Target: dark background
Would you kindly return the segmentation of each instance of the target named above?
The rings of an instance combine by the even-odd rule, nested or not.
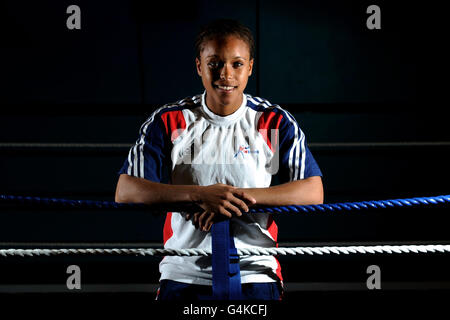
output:
[[[445,31],[437,27],[439,7],[430,5],[420,7],[404,1],[377,1],[381,9],[382,30],[368,30],[366,25],[368,1],[196,1],[155,3],[144,1],[76,1],[81,9],[81,30],[68,30],[66,25],[68,1],[3,1],[0,5],[0,139],[1,169],[0,192],[30,195],[50,195],[67,197],[113,199],[117,173],[138,135],[138,129],[152,111],[161,105],[203,92],[201,82],[195,70],[193,41],[200,26],[215,18],[236,18],[250,27],[255,36],[257,47],[254,71],[246,91],[280,105],[295,115],[323,172],[327,202],[392,197],[436,195],[448,192],[446,182],[450,176],[444,165],[449,161],[449,133],[447,126],[443,84],[437,77],[446,67],[441,37]],[[48,143],[67,143],[63,149]],[[86,147],[86,143],[100,144],[98,148]]]
[[[256,70],[249,83],[247,92],[289,107],[295,112],[320,111],[324,108],[305,104],[396,103],[399,111],[407,104],[416,102],[418,95],[417,74],[424,26],[417,23],[418,8],[403,2],[380,2],[382,9],[382,30],[370,30],[366,28],[366,9],[370,1],[220,1],[195,1],[154,3],[145,1],[77,1],[82,13],[82,30],[67,30],[65,10],[72,1],[7,1],[2,4],[2,58],[3,102],[54,104],[74,103],[84,105],[90,103],[135,105],[123,113],[140,115],[149,111],[149,106],[166,103],[204,91],[194,68],[193,40],[200,26],[213,19],[224,17],[237,19],[251,28],[257,41]],[[328,106],[329,111],[342,112],[342,105]],[[378,107],[370,106],[363,111],[376,111]],[[358,106],[343,107],[363,112]],[[77,110],[91,110],[77,104]]]
[[[158,106],[203,92],[200,79],[195,72],[193,40],[200,26],[216,18],[236,18],[253,30],[257,46],[254,71],[247,88],[247,93],[268,99],[293,113],[307,137],[310,147],[324,175],[325,202],[335,202],[449,194],[450,133],[448,129],[445,93],[447,58],[443,45],[447,37],[442,16],[444,11],[437,2],[419,5],[405,1],[187,1],[180,2],[125,1],[1,1],[0,7],[0,194],[8,194],[105,200],[113,200],[117,174],[137,136],[140,125]],[[133,213],[126,221],[123,214],[103,213],[80,214],[49,211],[37,216],[35,211],[2,209],[2,243],[57,242],[162,242],[162,219]],[[448,239],[442,212],[432,216],[437,219],[423,225],[424,213],[420,211],[405,228],[404,221],[387,215],[341,219],[319,216],[280,222],[280,241],[386,241],[443,240]],[[375,3],[381,7],[381,30],[368,30],[366,7]],[[68,30],[66,8],[73,3],[81,7],[81,30]],[[158,281],[154,264],[151,281]],[[15,269],[18,265],[11,263],[3,267]],[[311,273],[317,265],[309,264]]]

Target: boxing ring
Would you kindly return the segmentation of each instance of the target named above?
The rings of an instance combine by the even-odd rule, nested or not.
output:
[[[448,206],[450,202],[450,195],[441,195],[443,196],[367,201],[314,205],[298,205],[274,207],[259,206],[250,208],[249,213],[255,213],[268,212],[272,214],[306,214],[335,213],[348,214],[363,210],[380,210],[390,208],[410,208],[428,206]],[[237,248],[238,256],[255,255],[301,255],[346,254],[376,254],[429,253],[450,253],[450,244],[405,244],[403,245],[342,246],[302,247],[245,248]],[[10,248],[8,249],[0,249],[0,255],[4,257],[13,256],[28,256],[74,254],[101,254],[134,255],[167,256],[210,256],[214,253],[210,250],[191,248],[178,249],[146,248],[96,248],[28,249],[20,249]],[[52,207],[67,207],[78,210],[89,208],[106,209],[122,209],[126,208],[146,210],[151,210],[155,212],[173,211],[188,212],[195,212],[195,208],[187,205],[151,206],[140,204],[130,204],[102,201],[74,200],[51,198],[28,197],[5,195],[0,195],[0,204]]]
[[[338,203],[302,206],[263,207],[257,206],[250,208],[250,213],[269,212],[286,221],[295,221],[296,217],[320,217],[324,219],[337,219],[344,220],[349,217],[358,217],[383,216],[396,217],[401,225],[408,226],[408,219],[414,219],[414,216],[429,219],[440,217],[441,221],[433,224],[441,231],[440,241],[434,241],[429,239],[386,242],[367,241],[362,243],[336,243],[332,244],[287,242],[278,247],[268,248],[253,248],[237,249],[237,256],[254,255],[275,255],[280,259],[287,258],[286,262],[281,261],[282,268],[288,270],[285,280],[287,288],[305,290],[309,285],[302,286],[301,282],[290,284],[290,276],[300,263],[313,260],[323,263],[323,257],[354,256],[364,260],[366,256],[377,257],[381,262],[394,256],[413,256],[428,257],[429,261],[433,261],[432,257],[439,257],[439,265],[448,260],[450,249],[448,238],[441,238],[447,228],[443,222],[450,206],[450,194],[441,196]],[[28,259],[28,263],[33,263],[33,259],[50,259],[57,256],[66,256],[76,260],[91,256],[101,260],[113,257],[127,257],[128,261],[145,257],[159,257],[168,255],[191,256],[211,256],[215,252],[195,248],[171,249],[163,249],[156,243],[139,246],[135,243],[103,244],[97,246],[93,243],[47,243],[43,246],[36,242],[20,243],[10,243],[2,241],[0,249],[0,265],[13,258],[20,265],[20,259]],[[169,211],[195,211],[195,206],[182,205],[147,206],[142,204],[126,204],[104,201],[82,200],[74,200],[55,198],[27,197],[8,195],[0,195],[0,206],[2,214],[23,210],[30,212],[38,219],[38,215],[52,210],[56,214],[67,209],[76,216],[85,212],[102,212],[122,216],[131,211],[135,213],[134,219],[140,216],[150,216],[156,221],[161,218],[162,214]],[[408,283],[403,285],[403,289],[449,289],[447,278],[441,281]],[[350,285],[338,287],[324,284],[319,290],[354,290]],[[142,288],[135,287],[136,291],[151,291],[157,288],[155,284]],[[365,279],[363,276],[356,290],[364,290]],[[125,286],[117,286],[115,291],[128,290]],[[303,257],[302,261],[296,263],[292,260]],[[84,221],[92,221],[93,216]],[[390,288],[388,283],[383,289]],[[314,287],[310,283],[309,290]],[[374,263],[368,261],[365,265]],[[102,218],[109,218],[103,214]],[[284,233],[281,227],[280,234]],[[394,227],[399,225],[394,223]]]

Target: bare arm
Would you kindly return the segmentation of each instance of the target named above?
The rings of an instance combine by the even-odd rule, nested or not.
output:
[[[195,203],[206,211],[212,211],[226,216],[231,218],[233,214],[239,216],[244,212],[248,211],[248,204],[257,202],[243,190],[238,188],[222,184],[218,184],[207,186],[185,185],[174,185],[152,182],[148,180],[131,176],[125,174],[121,174],[116,188],[115,201],[125,203],[137,203],[154,204],[171,203],[190,202]]]
[[[243,192],[256,200],[253,204],[272,206],[293,205],[302,205],[319,204],[323,203],[323,188],[321,176],[316,176],[308,178],[290,182],[276,186],[264,188],[238,188],[238,190]],[[193,216],[194,225],[198,228],[204,231],[209,231],[215,220],[215,213],[207,210],[196,213]]]
[[[154,182],[144,179],[124,174],[121,174],[116,187],[115,200],[116,202],[125,203],[144,203],[149,205],[153,204],[166,203],[189,202],[193,202],[194,194],[199,186],[168,185]]]
[[[255,204],[276,206],[286,205],[318,204],[323,202],[323,189],[321,177],[312,177],[302,180],[294,181],[276,186],[264,188],[238,188],[222,184],[218,184],[207,186],[183,185],[172,185],[153,182],[144,179],[122,174],[119,179],[116,190],[116,202],[153,204],[160,203],[192,202],[197,204],[204,210],[193,215],[187,215],[187,220],[193,216],[193,221],[196,227],[204,231],[209,231],[213,223],[217,219],[217,215],[222,215],[230,218],[234,215],[239,216],[248,211],[250,206]]]
[[[314,176],[302,180],[298,180],[267,188],[251,188],[239,189],[244,191],[255,199],[257,204],[271,206],[294,205],[299,205],[322,204],[324,197],[322,181],[321,176]]]

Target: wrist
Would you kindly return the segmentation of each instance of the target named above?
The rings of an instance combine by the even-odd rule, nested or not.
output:
[[[193,203],[198,204],[202,202],[201,197],[202,192],[204,187],[195,185],[197,186],[193,186],[190,188],[189,197],[189,201]]]

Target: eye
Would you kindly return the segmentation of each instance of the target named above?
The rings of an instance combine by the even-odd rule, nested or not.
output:
[[[210,68],[215,69],[217,69],[219,67],[219,63],[214,61],[212,61],[207,64]]]
[[[235,67],[233,68],[238,68],[244,65],[242,62],[234,62],[233,66]]]

